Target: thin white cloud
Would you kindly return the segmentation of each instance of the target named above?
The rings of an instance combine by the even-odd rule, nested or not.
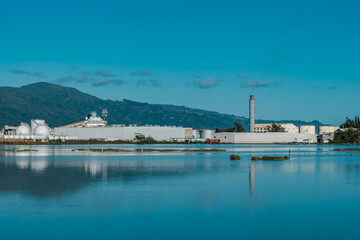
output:
[[[22,69],[9,69],[9,73],[10,72],[14,74],[20,74],[25,75],[32,76],[40,78],[47,78],[49,77],[44,74],[40,72],[36,71],[33,72],[24,70]]]
[[[197,86],[200,88],[204,89],[208,89],[214,87],[218,85],[218,82],[213,78],[208,78],[204,79],[199,82],[198,82]]]
[[[265,81],[254,79],[247,81],[243,83],[242,82],[242,87],[255,88],[266,87],[270,87],[268,86],[274,85],[272,83],[268,81]]]
[[[103,77],[115,77],[116,75],[111,72],[107,70],[99,70],[95,72],[95,75]]]
[[[136,76],[150,76],[152,73],[152,71],[145,69],[144,70],[132,72],[131,75]]]
[[[237,78],[244,79],[250,77],[248,75],[243,72],[239,72],[237,75]]]
[[[151,86],[154,87],[161,88],[162,86],[162,85],[159,81],[155,79],[151,79],[150,82]]]
[[[121,79],[111,79],[113,80],[107,79],[97,79],[93,81],[92,84],[95,87],[106,86],[111,84],[114,85],[121,85],[125,82]]]

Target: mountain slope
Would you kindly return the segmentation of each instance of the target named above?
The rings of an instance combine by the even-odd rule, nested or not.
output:
[[[248,119],[243,117],[196,109],[189,108],[182,106],[167,105],[140,103],[124,99],[123,101],[104,100],[79,91],[73,88],[58,85],[44,82],[27,85],[19,88],[4,87],[0,87],[0,125],[18,125],[21,121],[28,122],[32,119],[45,119],[49,126],[54,127],[84,120],[84,118],[90,111],[96,111],[99,115],[103,107],[107,109],[109,113],[107,120],[109,124],[134,124],[143,125],[147,124],[160,125],[170,125],[197,128],[228,128],[236,121],[242,123],[247,130],[248,128]],[[285,121],[303,124],[308,124],[307,122],[299,121]],[[321,125],[317,120],[310,124]],[[273,121],[260,120],[256,122],[275,122]]]

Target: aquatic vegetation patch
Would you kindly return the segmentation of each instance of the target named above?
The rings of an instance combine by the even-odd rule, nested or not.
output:
[[[351,152],[360,152],[360,148],[347,149],[343,148],[345,149],[334,149],[331,151],[336,151]]]
[[[0,151],[13,152],[28,152],[37,151],[39,150],[33,149],[24,149],[12,148],[10,149],[0,149]]]
[[[256,157],[252,157],[251,160],[256,160],[271,161],[281,161],[291,159],[287,156],[282,157],[280,156],[263,156],[262,158]]]
[[[78,149],[72,149],[72,151],[78,151],[82,152],[86,151],[91,152],[138,152],[142,153],[147,152],[223,152],[226,150],[222,149],[152,149],[146,148],[126,149],[108,149],[94,148],[86,149],[80,148]]]

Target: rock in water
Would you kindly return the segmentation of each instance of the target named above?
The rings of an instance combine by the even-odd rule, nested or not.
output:
[[[240,156],[233,154],[231,155],[230,156],[230,160],[240,160],[241,159]]]

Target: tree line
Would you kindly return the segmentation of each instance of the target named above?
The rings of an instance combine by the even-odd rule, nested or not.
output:
[[[344,128],[360,128],[360,120],[359,116],[357,116],[353,119],[355,120],[350,119],[347,117],[345,122],[339,127]]]
[[[334,137],[332,143],[337,144],[360,144],[360,120],[359,116],[357,116],[353,119],[349,119],[348,116],[345,121],[341,126],[340,124],[340,128],[345,128],[348,130],[344,131],[339,131],[335,132]]]

